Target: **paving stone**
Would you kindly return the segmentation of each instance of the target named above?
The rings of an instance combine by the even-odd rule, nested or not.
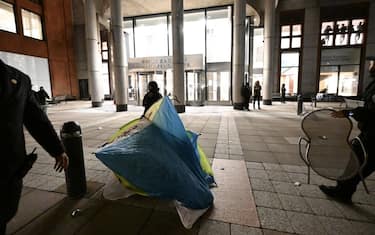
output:
[[[110,202],[100,209],[96,215],[89,220],[89,222],[84,225],[76,234],[79,235],[89,235],[112,234],[121,234],[126,232],[126,234],[138,234],[146,223],[150,217],[152,210],[148,209],[130,206],[126,206],[119,203]]]
[[[287,174],[288,173],[276,171],[266,170],[267,173],[269,177],[269,179],[276,181],[279,181],[290,182],[290,179]]]
[[[362,204],[366,204],[370,205],[375,206],[375,195],[373,194],[367,194],[367,193],[363,191],[359,191],[357,190],[354,194],[352,198],[352,201],[358,203]]]
[[[90,198],[91,197],[100,189],[105,185],[102,183],[95,182],[91,181],[86,181],[87,192],[86,193],[84,197],[86,198]],[[63,184],[61,185],[52,191],[60,193],[67,194],[67,191],[66,184]]]
[[[356,234],[367,235],[374,235],[375,228],[375,224],[371,223],[359,222],[355,221],[351,221],[352,227]]]
[[[229,159],[229,154],[217,153],[215,153],[214,156],[214,158],[221,159]]]
[[[319,186],[307,184],[301,184],[301,186],[297,187],[297,189],[302,196],[306,197],[319,198],[325,199],[329,198],[317,187]]]
[[[240,225],[235,224],[231,224],[231,235],[262,235],[262,230],[258,228],[251,227]]]
[[[288,182],[274,181],[272,179],[271,183],[272,182],[274,188],[277,193],[287,194],[296,195],[300,195],[298,190],[297,187],[299,187],[294,185],[294,184]]]
[[[243,153],[245,161],[262,162],[274,163],[278,163],[277,159],[275,158],[271,152],[265,151],[252,151],[244,149],[243,148]]]
[[[339,210],[334,202],[326,199],[312,198],[305,198],[307,202],[310,206],[315,214],[319,215],[335,217],[344,217],[341,211]]]
[[[289,182],[295,183],[293,182],[298,182],[302,184],[307,184],[307,174],[297,173],[291,173],[287,172],[287,174],[291,181]]]
[[[336,218],[319,216],[319,219],[321,223],[324,227],[327,233],[331,235],[350,235],[355,234],[358,232],[357,231],[353,229],[353,225],[347,220],[340,218]]]
[[[270,180],[264,180],[260,178],[250,178],[251,186],[253,190],[263,191],[274,192],[275,192],[274,188]]]
[[[248,169],[257,169],[264,170],[263,164],[258,162],[246,162],[246,165]]]
[[[266,171],[265,170],[253,169],[248,169],[248,174],[250,178],[255,178],[268,179],[268,175]]]
[[[346,218],[352,220],[375,223],[375,215],[374,210],[375,212],[375,206],[363,205],[354,204],[356,205],[349,204],[345,204],[337,202],[334,202],[335,204],[345,217]]]
[[[263,235],[291,235],[292,233],[281,232],[279,231],[272,230],[266,229],[262,229],[263,233]]]
[[[230,235],[230,224],[213,220],[203,220],[200,225],[199,232],[198,234],[201,235]]]
[[[277,171],[283,171],[283,168],[279,165],[281,164],[269,163],[263,163],[263,165],[266,170]]]
[[[313,213],[313,211],[312,210],[303,197],[294,196],[292,195],[280,194],[278,195],[281,202],[282,206],[285,210],[292,211],[307,213]]]
[[[262,228],[264,228],[285,232],[294,233],[294,231],[289,220],[287,215],[285,211],[277,209],[266,208],[262,207],[257,207],[258,213],[260,220]]]
[[[318,234],[320,235],[327,234],[320,222],[318,216],[313,216],[315,215],[301,213],[288,211],[287,214],[288,217],[291,222],[292,225],[295,232],[299,234],[314,235]]]
[[[281,209],[282,207],[279,199],[277,194],[276,193],[261,191],[253,191],[256,205],[259,206],[264,207]]]
[[[307,167],[305,166],[288,165],[281,165],[281,166],[286,172],[293,173],[301,173],[306,174],[307,172]]]
[[[198,234],[199,225],[196,222],[191,229],[186,229],[182,224],[178,215],[179,214],[173,214],[166,212],[154,211],[147,221],[142,227],[138,234],[143,235],[156,235],[163,234],[167,235],[184,234]],[[127,229],[126,232],[127,234]]]

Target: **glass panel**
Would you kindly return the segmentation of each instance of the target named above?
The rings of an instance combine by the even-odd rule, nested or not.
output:
[[[340,71],[339,87],[338,91],[338,95],[345,96],[355,96],[357,95],[359,76],[359,65],[347,65],[345,66],[341,66]]]
[[[13,5],[5,2],[4,1],[0,1],[0,30],[3,30],[11,32],[16,33],[16,26],[14,12]]]
[[[124,21],[124,32],[126,33],[125,38],[126,48],[127,48],[130,50],[127,52],[130,58],[134,58],[134,42],[133,25],[133,21],[131,20],[128,20]]]
[[[299,66],[299,53],[297,52],[293,52],[295,53],[282,53],[281,56],[281,67],[286,67]]]
[[[159,16],[161,17],[156,17],[141,19],[136,19],[135,36],[135,52],[137,57],[165,56],[167,56],[168,52],[167,27],[167,20],[166,16]]]
[[[281,29],[281,36],[290,36],[290,26],[288,25],[284,26],[282,26]]]
[[[220,91],[220,101],[229,101],[230,83],[230,76],[229,72],[220,72],[220,83],[219,87]]]
[[[321,66],[320,73],[319,92],[326,93],[336,94],[337,92],[338,70],[338,66]]]
[[[281,41],[281,49],[288,49],[290,46],[290,38],[282,38]]]
[[[169,68],[166,72],[166,79],[167,77],[166,86],[166,92],[167,96],[169,94],[173,94],[173,71],[170,69]]]
[[[301,38],[299,37],[293,37],[292,40],[292,48],[300,48],[301,46]]]
[[[128,93],[129,101],[135,101],[137,99],[136,84],[136,75],[135,77],[133,73],[131,76],[130,74],[128,81],[129,79],[129,84]]]
[[[107,43],[105,40],[103,43],[102,41],[102,50],[108,50]]]
[[[335,22],[324,22],[322,23],[321,32],[323,34],[328,34],[333,33],[334,23]]]
[[[216,72],[207,72],[207,81],[208,101],[217,101],[218,81],[218,73]]]
[[[363,43],[363,39],[364,35],[363,33],[365,28],[365,23],[364,19],[355,19],[357,20],[352,20],[352,26],[353,32],[351,35],[350,44],[353,45],[357,44],[361,44]]]
[[[348,41],[348,34],[337,34],[336,37],[335,44],[336,46],[347,45]]]
[[[198,12],[194,13],[184,14],[184,53],[187,54],[200,54],[204,55],[205,51],[205,25],[204,12]]]
[[[301,25],[300,24],[298,25],[293,25],[292,28],[292,35],[294,36],[301,35]]]
[[[21,11],[22,15],[23,31],[23,34],[26,36],[41,40],[43,39],[42,27],[41,18],[40,16],[36,14],[26,10],[22,9]]]
[[[220,10],[207,11],[207,62],[231,62],[231,37],[232,33],[231,18],[231,7],[227,7],[226,9]]]
[[[165,89],[164,76],[164,72],[157,72],[153,74],[152,79],[153,81],[157,82],[159,89],[160,95],[161,93],[164,97],[166,93]]]
[[[321,36],[321,42],[323,46],[332,46],[333,44],[333,35],[323,35],[325,36]]]
[[[256,28],[254,29],[253,44],[253,67],[254,69],[259,68],[263,68],[263,55],[264,47],[263,28]]]
[[[360,64],[360,59],[361,49],[359,48],[342,48],[338,49],[325,49],[321,51],[321,65],[345,65],[356,64]]]
[[[336,32],[343,34],[347,33],[348,32],[349,22],[350,21],[346,20],[344,21],[337,21],[336,28],[336,30],[339,30]]]
[[[296,95],[298,91],[299,63],[299,55],[298,51],[293,53],[282,53],[281,55],[281,59],[280,84],[285,84],[286,90],[286,94],[291,95]]]
[[[104,60],[108,60],[108,51],[103,51],[102,54],[102,59]]]
[[[108,64],[109,63],[105,62],[103,63],[102,64],[102,68],[101,73],[102,71],[103,87],[104,95],[110,95],[109,80]]]
[[[281,69],[280,84],[285,84],[286,90],[286,95],[290,95],[293,96],[297,94],[298,90],[298,71],[299,71],[298,67],[286,67]]]

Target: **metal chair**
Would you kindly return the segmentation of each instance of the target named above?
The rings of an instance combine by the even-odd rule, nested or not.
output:
[[[320,176],[333,180],[344,180],[352,178],[358,173],[361,178],[365,189],[368,193],[367,187],[363,178],[362,171],[367,162],[367,153],[361,140],[357,137],[349,141],[349,139],[353,126],[352,121],[348,118],[335,118],[331,117],[332,109],[319,109],[306,114],[301,121],[301,127],[306,137],[300,137],[298,142],[300,158],[304,161],[308,168],[308,183],[310,183],[310,168],[314,170]],[[352,148],[352,144],[357,140],[361,148],[363,159],[360,160]]]

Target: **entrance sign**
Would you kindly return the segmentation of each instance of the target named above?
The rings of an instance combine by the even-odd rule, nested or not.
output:
[[[169,69],[173,69],[173,56],[162,56],[160,57],[149,57],[133,58],[129,58],[128,67],[130,72],[141,72],[160,71],[164,71]],[[184,70],[204,70],[203,61],[203,54],[194,54],[192,55],[184,55]]]

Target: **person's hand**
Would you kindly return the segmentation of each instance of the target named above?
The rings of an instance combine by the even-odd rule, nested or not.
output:
[[[69,163],[69,159],[67,155],[65,154],[67,153],[63,153],[57,156],[55,156],[55,163],[54,168],[57,172],[61,172],[64,168],[65,171],[68,167]]]
[[[339,111],[333,111],[331,112],[331,116],[335,118],[345,118],[346,117],[344,112],[341,110]]]

